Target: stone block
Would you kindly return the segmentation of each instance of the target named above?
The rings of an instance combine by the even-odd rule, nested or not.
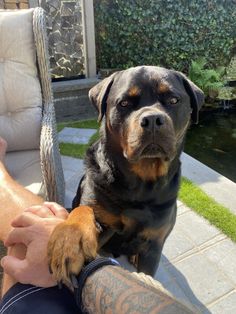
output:
[[[172,277],[172,280],[165,285],[164,286],[166,289],[167,290],[174,296],[184,304],[192,309],[193,305],[187,296],[186,296],[184,292],[175,280],[174,281]],[[174,312],[172,313],[174,314]]]
[[[80,172],[83,168],[83,160],[70,157],[66,156],[62,156],[62,162],[63,170],[68,170],[76,172]]]
[[[178,221],[173,230],[167,239],[165,244],[164,246],[163,253],[168,259],[168,260],[172,261],[176,259],[181,259],[181,256],[185,254],[186,252],[191,251],[195,248],[194,244],[186,235],[178,225]]]
[[[223,296],[232,290],[234,286],[230,280],[225,276],[215,264],[210,262],[203,254],[199,253],[191,256],[179,262],[175,263],[175,265],[169,265],[168,270],[176,280],[183,291],[188,298],[193,304],[197,304],[197,300],[204,304],[209,304],[215,300]]]
[[[97,112],[93,106],[91,104],[88,98],[88,96],[73,96],[75,97],[71,97],[65,98],[55,102],[56,115],[57,121],[67,121],[84,120],[93,118],[97,118]]]
[[[28,9],[29,7],[28,3],[20,3],[19,6],[20,9]]]
[[[203,251],[203,254],[212,262],[216,264],[219,268],[220,269],[222,269],[222,273],[224,273],[234,284],[236,287],[236,245],[231,240],[227,239],[224,240],[219,242]]]
[[[66,183],[68,181],[74,176],[75,172],[71,170],[65,169],[63,169],[63,170],[65,181]]]
[[[48,7],[52,7],[58,10],[60,9],[61,5],[61,1],[59,0],[49,0],[51,1],[47,0],[45,2],[50,6]]]
[[[168,286],[166,285],[172,281],[172,277],[165,266],[163,262],[163,259],[161,259],[159,266],[154,277],[154,279],[160,282],[163,286]]]
[[[16,4],[17,3],[5,3],[5,7],[3,8],[8,9],[18,9],[18,8]]]
[[[76,192],[78,188],[79,183],[84,173],[84,167],[81,167],[81,170],[76,174],[68,181],[66,183],[66,189],[70,191],[76,195]]]
[[[64,129],[59,132],[58,137],[59,142],[69,143],[76,144],[88,144],[90,139],[90,138],[98,131],[94,129],[90,129],[65,127]]]
[[[236,313],[236,291],[233,291],[233,292],[225,296],[221,299],[215,303],[211,306],[209,308],[211,312],[211,313],[218,314],[231,314]]]
[[[64,204],[65,208],[69,208],[68,209],[72,208],[72,202],[75,196],[76,195],[72,192],[66,189],[65,196],[65,200]]]
[[[180,227],[188,238],[197,246],[202,244],[210,240],[219,234],[220,234],[220,231],[209,223],[209,222],[192,211],[188,211],[190,212],[187,212],[183,215],[178,216],[178,222],[180,226]]]
[[[76,1],[62,1],[61,6],[61,17],[68,16],[70,16],[74,14],[75,9]]]
[[[97,79],[83,79],[79,80],[75,80],[60,82],[53,82],[54,101],[57,121],[70,121],[97,118],[97,112],[93,105],[89,102],[88,93],[89,89],[100,81]]]
[[[177,211],[177,215],[180,215],[185,213],[191,210],[190,209],[190,208],[183,204],[179,205],[177,205],[178,207]]]
[[[62,16],[61,19],[61,27],[65,29],[72,29],[74,24],[75,24],[75,17],[73,16]]]

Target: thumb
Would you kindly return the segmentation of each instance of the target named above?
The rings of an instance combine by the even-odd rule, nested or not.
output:
[[[28,283],[26,282],[25,281],[25,275],[24,277],[26,266],[27,268],[27,261],[25,260],[21,260],[13,256],[4,256],[1,260],[1,265],[4,270],[5,274],[6,273],[15,279],[16,279],[16,281],[23,283]]]

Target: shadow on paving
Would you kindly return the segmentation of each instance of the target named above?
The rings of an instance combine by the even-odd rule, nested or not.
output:
[[[196,296],[188,283],[188,282],[184,275],[170,262],[166,256],[162,254],[162,263],[159,265],[161,266],[157,271],[156,277],[158,281],[162,284],[164,288],[170,292],[178,299],[184,303],[188,305],[192,306],[200,312],[198,313],[211,314],[209,310]],[[165,265],[165,269],[164,274],[158,274],[158,271],[162,272],[162,268],[161,264],[164,263]],[[171,267],[171,272],[167,269],[170,269]],[[173,277],[173,273],[175,274]]]

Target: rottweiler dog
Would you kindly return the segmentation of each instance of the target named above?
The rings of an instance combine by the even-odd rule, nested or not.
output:
[[[116,257],[123,253],[137,262],[137,270],[153,276],[156,272],[165,240],[170,233],[175,223],[176,217],[176,201],[180,183],[180,155],[183,149],[185,135],[190,122],[197,123],[198,119],[198,113],[204,101],[203,92],[180,72],[153,66],[139,66],[115,73],[102,81],[90,90],[89,97],[98,110],[101,123],[100,134],[100,139],[88,149],[85,159],[85,174],[80,182],[77,194],[73,202],[73,210],[66,221],[56,227],[50,239],[48,247],[49,264],[54,276],[59,280],[70,286],[70,275],[78,273],[85,262],[95,257],[100,248],[112,254]]]

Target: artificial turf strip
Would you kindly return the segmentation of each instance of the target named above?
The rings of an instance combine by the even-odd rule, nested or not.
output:
[[[194,184],[189,180],[185,178],[182,178],[181,186],[178,198],[186,205],[205,218],[212,224],[216,226],[219,229],[232,240],[236,243],[236,216],[228,209],[218,203],[213,199],[203,192],[199,187]]]

